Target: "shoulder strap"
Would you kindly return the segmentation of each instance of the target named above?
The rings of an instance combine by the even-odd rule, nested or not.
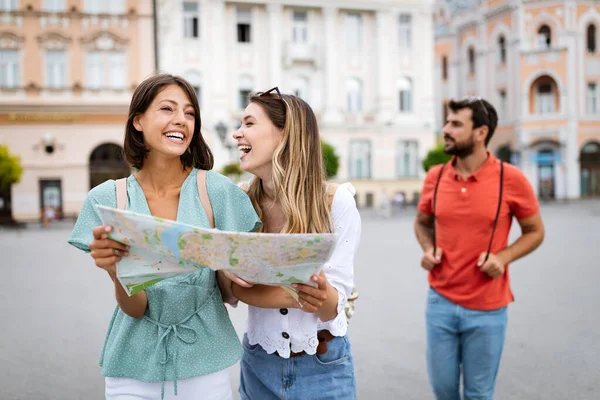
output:
[[[197,170],[197,179],[198,193],[203,207],[209,222],[211,228],[215,228],[214,216],[210,201],[207,190],[206,181],[207,171],[203,170]]]
[[[335,193],[339,185],[335,183],[330,183],[332,184],[327,184],[326,188],[327,202],[330,212],[332,209],[332,205]]]
[[[436,238],[436,228],[435,230],[436,224],[436,214],[437,194],[439,186],[444,170],[446,166],[445,162],[440,169],[439,175],[438,175],[433,195],[432,214],[434,218],[432,232],[433,230],[433,244],[434,252],[437,247]]]
[[[127,178],[122,178],[115,181],[116,187],[116,193],[117,209],[122,210],[126,210],[127,198]]]

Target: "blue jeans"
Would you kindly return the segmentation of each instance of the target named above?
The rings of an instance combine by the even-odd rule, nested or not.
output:
[[[287,359],[279,357],[276,352],[272,354],[267,354],[260,345],[250,345],[245,334],[243,340],[244,353],[240,365],[241,372],[240,393],[242,400],[350,400],[356,399],[356,386],[354,372],[354,366],[350,343],[347,336],[334,338],[328,344],[328,349],[326,353],[321,355],[303,355]]]
[[[462,365],[464,400],[492,400],[495,383],[504,343],[507,323],[507,307],[489,311],[480,311],[464,308],[448,300],[430,288],[428,293],[426,317],[427,339],[427,364],[430,383],[437,400],[460,400],[460,374]]]

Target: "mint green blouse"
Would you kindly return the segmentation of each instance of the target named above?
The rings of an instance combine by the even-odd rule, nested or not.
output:
[[[109,326],[100,362],[103,376],[132,378],[147,382],[161,382],[199,376],[223,370],[234,364],[241,358],[242,350],[238,337],[228,316],[217,285],[215,272],[200,265],[198,270],[190,274],[166,279],[146,289],[148,306],[143,318],[136,319],[126,315],[117,305]],[[249,199],[243,191],[227,178],[213,171],[208,171],[206,181],[208,194],[213,210],[216,228],[229,231],[254,231],[260,226],[260,222]],[[110,180],[92,189],[88,194],[68,242],[83,251],[90,252],[89,245],[93,241],[92,228],[103,224],[94,205],[98,204],[116,208],[116,188],[114,180]],[[198,171],[194,168],[184,182],[181,191],[176,221],[208,228],[209,224],[198,194],[196,175]],[[127,178],[127,210],[150,215],[150,211],[142,189],[133,175]]]

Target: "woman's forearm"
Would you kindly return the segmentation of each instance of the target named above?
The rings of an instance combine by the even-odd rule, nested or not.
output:
[[[115,276],[111,275],[113,281],[115,286],[115,295],[118,305],[125,314],[138,319],[143,317],[148,303],[146,294],[143,290],[131,296],[128,296],[121,284]]]
[[[262,308],[298,308],[299,306],[298,302],[288,293],[284,289],[275,286],[261,285],[255,285],[249,288],[245,288],[238,285],[234,281],[232,288],[234,296],[241,301],[249,305]]]

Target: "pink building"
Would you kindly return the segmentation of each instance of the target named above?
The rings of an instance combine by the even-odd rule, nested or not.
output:
[[[21,182],[12,187],[12,216],[18,220],[38,220],[45,209],[52,208],[60,215],[71,216],[78,212],[89,189],[108,178],[129,175],[129,170],[120,157],[128,106],[133,89],[154,70],[155,60],[152,0],[2,0],[0,4],[0,144],[7,144],[10,152],[20,156],[24,169]],[[0,207],[0,217],[10,215],[9,196],[4,194]]]
[[[570,199],[600,195],[600,3],[592,1],[491,0],[438,1],[434,12],[435,40],[435,79],[438,127],[445,118],[445,105],[450,99],[470,95],[482,96],[492,102],[498,111],[500,122],[489,149],[498,156],[521,167],[531,181],[541,199]]]

